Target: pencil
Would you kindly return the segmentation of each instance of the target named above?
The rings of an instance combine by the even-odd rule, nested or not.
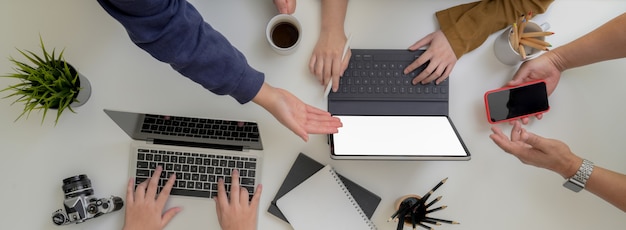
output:
[[[412,211],[410,212],[411,214],[411,218],[412,226],[414,230],[416,229],[416,222],[417,224],[416,217],[416,213]]]
[[[432,201],[426,205],[426,208],[428,208],[434,204],[435,203],[442,199],[442,196],[439,196]]]
[[[514,23],[512,28],[513,34],[512,36],[514,41],[511,44],[511,45],[515,51],[519,51],[519,39],[517,23]]]
[[[433,228],[430,227],[421,223],[418,223],[420,226],[426,229],[432,230]]]
[[[536,38],[530,37],[526,37],[522,38],[522,40],[526,40],[533,43],[543,46],[547,47],[551,47],[551,44],[542,40]]]
[[[509,35],[509,42],[511,45],[512,48],[516,43],[515,39],[516,41],[513,30],[512,28]]]
[[[526,18],[523,18],[520,24],[518,24],[518,38],[519,40],[519,36],[524,32],[527,22]]]
[[[519,52],[521,56],[522,59],[526,59],[526,53],[525,49],[523,45],[519,45]]]
[[[434,192],[436,190],[446,182],[448,178],[447,177],[445,178],[438,183],[431,191],[432,192]]]
[[[407,208],[411,206],[404,202],[400,203],[398,210],[393,214],[392,215],[387,221],[388,222],[389,222],[395,218],[399,213],[404,212]]]
[[[399,221],[397,225],[397,226],[396,230],[403,230],[404,226],[404,221]]]
[[[424,217],[428,220],[444,223],[453,224],[460,224],[459,222],[447,220],[436,218],[428,217]]]
[[[519,35],[523,34],[525,29],[526,25],[531,18],[532,16],[532,11],[531,11],[525,15],[520,26],[519,31]]]
[[[549,36],[554,34],[554,32],[546,31],[544,32],[527,32],[522,34],[521,37],[523,38],[536,37]]]
[[[407,213],[411,212],[412,209],[410,207],[408,208],[405,207],[394,219],[394,221],[405,222],[404,221],[405,216],[406,218]],[[400,217],[402,219],[399,221]]]
[[[539,44],[537,44],[533,42],[527,41],[529,40],[522,39],[521,41],[520,39],[520,44],[524,45],[540,50],[548,51],[548,48]]]
[[[348,38],[344,46],[342,54],[341,60],[343,63],[343,61],[348,50],[349,49],[352,38],[352,34],[349,34]],[[324,91],[324,97],[328,97],[329,94],[332,88],[332,78],[328,83]]]
[[[447,181],[448,178],[447,177],[442,180],[436,185],[425,195],[420,199],[422,201],[415,204],[414,203],[413,207],[411,207],[411,210],[415,210],[415,209],[420,206],[416,204],[423,204],[434,192],[436,190]]]
[[[445,206],[442,206],[429,210],[426,211],[426,213],[430,213],[445,209],[446,208],[448,207],[444,205]]]
[[[439,226],[442,224],[435,221],[426,219],[425,219],[421,221],[427,223],[432,224],[438,226]]]
[[[405,212],[411,210],[413,205],[416,203],[422,202],[421,201],[421,200],[414,197],[410,197],[403,200],[400,204],[397,211],[386,221],[389,222],[392,220],[396,219],[396,218],[400,213]]]

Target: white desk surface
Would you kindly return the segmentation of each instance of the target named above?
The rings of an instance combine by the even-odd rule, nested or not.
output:
[[[51,223],[51,213],[62,206],[61,179],[85,172],[90,177],[98,198],[113,195],[125,197],[130,139],[102,112],[103,108],[182,115],[253,120],[259,121],[266,153],[263,182],[264,188],[260,206],[258,229],[291,229],[288,225],[265,211],[299,152],[303,152],[323,163],[330,163],[341,173],[381,196],[382,200],[372,219],[380,229],[395,229],[395,224],[384,221],[393,213],[393,202],[404,194],[425,193],[442,178],[450,178],[435,194],[444,196],[440,204],[450,206],[434,216],[459,221],[462,225],[443,225],[436,229],[617,229],[626,224],[624,213],[588,192],[573,193],[562,187],[563,178],[552,172],[525,165],[502,151],[488,138],[490,127],[485,118],[483,92],[500,86],[510,79],[517,67],[500,64],[493,54],[494,34],[479,48],[461,58],[450,77],[450,115],[472,154],[471,161],[455,162],[334,161],[330,159],[325,135],[313,135],[308,143],[303,142],[260,107],[252,103],[241,106],[230,97],[216,96],[157,61],[131,43],[121,25],[104,12],[96,1],[59,1],[27,0],[8,3],[0,7],[0,73],[12,72],[7,56],[20,56],[15,48],[37,51],[40,34],[48,47],[66,48],[64,56],[92,82],[93,95],[86,105],[77,109],[77,114],[65,113],[54,128],[52,115],[41,125],[40,114],[32,114],[30,119],[13,122],[23,108],[19,105],[10,106],[11,100],[0,100],[0,174],[3,178],[0,187],[0,229],[120,229],[123,224],[123,211],[105,215],[82,224],[57,227]],[[621,99],[626,97],[624,59],[601,63],[565,72],[555,93],[550,97],[551,111],[540,121],[535,121],[526,127],[531,131],[566,142],[575,153],[607,168],[626,174],[626,145],[622,131],[626,129],[626,107]],[[250,64],[266,74],[267,83],[290,90],[307,103],[324,108],[327,102],[320,96],[323,90],[308,71],[308,60],[316,42],[320,25],[320,1],[299,0],[295,15],[302,22],[304,38],[297,52],[289,56],[279,56],[270,49],[264,35],[265,23],[277,12],[271,1],[194,1],[195,5],[208,21],[246,55]],[[405,48],[437,28],[434,12],[467,1],[362,0],[350,2],[345,29],[353,34],[352,48]],[[556,34],[546,39],[556,47],[582,35],[623,12],[626,2],[621,0],[584,1],[582,0],[555,1],[546,14],[539,16],[536,21],[549,21]],[[0,86],[15,83],[7,79],[0,79]],[[511,127],[502,125],[507,132]]]

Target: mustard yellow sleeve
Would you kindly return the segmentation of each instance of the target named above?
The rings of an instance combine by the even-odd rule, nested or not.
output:
[[[544,13],[553,0],[483,0],[481,1],[464,4],[436,12],[436,16],[440,26],[441,31],[444,33],[456,55],[457,59],[478,47],[486,40],[489,35],[514,23],[520,15],[525,14],[532,11],[534,15]]]

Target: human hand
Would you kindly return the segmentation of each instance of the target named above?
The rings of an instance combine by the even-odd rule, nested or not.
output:
[[[280,14],[292,14],[295,12],[296,6],[296,0],[273,0],[274,3]]]
[[[497,126],[492,126],[493,133],[489,136],[496,144],[506,152],[516,156],[519,160],[525,164],[547,169],[555,172],[566,178],[573,176],[577,172],[578,166],[582,164],[582,159],[574,154],[565,143],[554,139],[548,139],[526,131],[517,120],[515,121],[511,132],[511,136],[510,140]]]
[[[253,101],[263,107],[275,117],[280,122],[305,141],[308,141],[308,134],[328,134],[338,132],[338,128],[342,126],[341,122],[337,117],[332,117],[330,113],[311,106],[303,102],[292,94],[285,90],[279,88],[275,88],[266,83],[264,83],[259,92]]]
[[[348,49],[344,58],[343,53],[347,39],[344,34],[336,33],[322,33],[315,47],[309,63],[309,69],[311,73],[315,74],[316,77],[324,87],[332,80],[332,88],[333,92],[337,91],[339,87],[339,79],[348,66],[351,55],[351,51]]]
[[[134,180],[131,178],[128,183],[127,189],[125,219],[124,230],[162,230],[176,214],[182,210],[180,207],[171,208],[164,212],[163,211],[165,204],[168,199],[170,192],[175,180],[175,174],[172,174],[167,181],[161,192],[157,196],[157,186],[159,182],[159,177],[163,168],[159,165],[151,178],[141,183],[134,190]]]
[[[559,82],[562,70],[558,67],[553,58],[555,54],[548,52],[535,59],[530,60],[523,63],[514,75],[512,80],[507,83],[510,86],[514,86],[533,81],[542,80],[546,81],[547,91],[549,95],[554,91]]]
[[[555,60],[552,56],[555,54],[548,52],[535,59],[530,60],[523,63],[515,74],[512,80],[507,83],[508,86],[516,86],[524,83],[529,82],[540,80],[544,80],[546,82],[547,92],[549,96],[555,89],[560,79],[561,73],[562,72],[556,64]],[[523,124],[528,124],[530,118],[526,117],[521,119]],[[537,119],[542,119],[542,114],[536,115]]]
[[[218,196],[213,198],[216,202],[216,207],[219,223],[223,230],[252,230],[256,229],[258,206],[263,187],[259,184],[250,202],[249,199],[249,191],[239,185],[239,170],[232,170],[232,180],[230,192],[230,200],[227,195],[223,179],[218,179]]]
[[[428,35],[409,47],[409,50],[416,50],[426,45],[430,44],[426,51],[412,63],[405,68],[404,74],[408,74],[430,60],[430,62],[426,68],[414,78],[412,82],[414,85],[420,83],[427,84],[436,79],[436,85],[447,79],[457,61],[456,56],[444,33],[440,30],[439,30]]]

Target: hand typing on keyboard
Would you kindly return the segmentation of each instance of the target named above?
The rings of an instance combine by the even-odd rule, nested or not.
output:
[[[218,182],[218,196],[213,198],[216,202],[216,208],[218,216],[218,219],[223,230],[252,230],[256,229],[258,206],[262,190],[262,186],[259,184],[251,200],[249,200],[249,193],[247,189],[240,187],[239,180],[239,170],[233,170],[232,177],[233,175],[232,183],[230,187],[230,196],[227,195],[224,181],[221,178]]]
[[[427,67],[413,79],[412,84],[427,84],[433,81],[438,84],[447,79],[454,66],[457,61],[457,58],[453,50],[444,33],[440,30],[439,30],[428,35],[409,47],[409,50],[416,50],[427,45],[430,45],[424,53],[412,63],[405,68],[404,73],[406,74],[416,69],[426,62],[430,61]]]
[[[176,179],[176,174],[171,174],[167,181],[158,194],[160,176],[163,169],[161,166],[157,166],[153,176],[137,185],[136,190],[134,179],[129,180],[127,189],[125,222],[123,230],[162,230],[176,214],[183,209],[180,207],[170,208],[164,212],[164,208]],[[232,171],[232,181],[230,187],[230,193],[226,194],[226,186],[224,180],[220,178],[218,181],[218,195],[215,197],[218,219],[223,230],[252,230],[256,229],[258,206],[262,190],[262,186],[259,183],[251,200],[249,200],[249,194],[248,190],[240,185],[239,180],[240,172],[236,169]]]
[[[159,176],[162,170],[162,166],[158,166],[153,176],[148,180],[143,181],[135,188],[134,179],[130,179],[127,187],[126,206],[124,230],[135,230],[139,229],[146,230],[162,230],[176,214],[182,210],[180,207],[171,208],[164,212],[164,207],[175,180],[175,174],[171,175],[159,194],[157,195],[159,180]]]

